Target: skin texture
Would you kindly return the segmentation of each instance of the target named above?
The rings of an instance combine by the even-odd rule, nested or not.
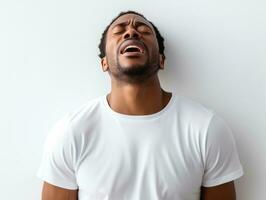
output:
[[[108,29],[106,41],[106,56],[101,60],[102,70],[109,73],[111,80],[111,91],[107,96],[107,100],[110,107],[115,111],[123,114],[132,115],[144,115],[156,113],[164,108],[168,103],[172,94],[163,90],[160,85],[157,71],[164,69],[164,57],[160,54],[155,32],[151,24],[140,16],[133,14],[127,14],[118,18]],[[235,200],[235,190],[233,181],[228,183],[213,187],[201,187],[201,200]],[[42,195],[42,200],[78,200],[78,190],[69,190],[57,187],[47,183],[44,183]],[[123,47],[124,41],[139,41],[145,48],[145,52],[143,55],[131,56],[125,56],[120,53],[121,47]]]
[[[201,200],[236,200],[236,195],[235,191],[234,182],[232,181],[230,182],[216,186],[212,187],[205,188],[207,187],[202,187],[201,192]]]
[[[42,192],[42,200],[78,200],[78,190],[70,190],[58,187],[57,187],[46,182],[44,182]]]

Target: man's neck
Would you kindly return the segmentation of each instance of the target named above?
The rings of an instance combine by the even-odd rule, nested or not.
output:
[[[107,99],[110,107],[115,111],[119,113],[130,115],[145,115],[152,114],[158,112],[164,108],[168,103],[171,97],[171,93],[166,92],[161,88],[158,77],[155,78],[141,84],[127,84],[119,82],[112,80],[112,85],[111,92],[108,94]]]

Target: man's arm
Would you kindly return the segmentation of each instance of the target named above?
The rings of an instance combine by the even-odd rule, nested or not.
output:
[[[202,187],[201,190],[201,200],[236,200],[236,196],[234,184],[234,181],[232,181],[227,183],[212,187]]]
[[[55,186],[50,184],[46,182],[44,182],[42,192],[42,200],[78,200],[78,190],[70,190]]]

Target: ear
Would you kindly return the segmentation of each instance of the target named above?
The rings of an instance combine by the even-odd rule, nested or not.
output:
[[[159,56],[159,61],[160,69],[163,70],[164,69],[165,59],[165,55],[164,57],[161,53]]]
[[[106,56],[102,58],[101,61],[102,69],[105,73],[106,70],[107,72],[109,68],[108,63],[106,57]]]

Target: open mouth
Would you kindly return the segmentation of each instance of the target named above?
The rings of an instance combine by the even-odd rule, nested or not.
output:
[[[124,42],[123,43],[121,46],[120,54],[128,56],[139,56],[145,53],[145,48],[144,44],[140,41],[136,40],[128,40]]]
[[[121,52],[121,54],[130,53],[144,53],[144,51],[141,47],[134,45],[129,45],[125,47]]]

